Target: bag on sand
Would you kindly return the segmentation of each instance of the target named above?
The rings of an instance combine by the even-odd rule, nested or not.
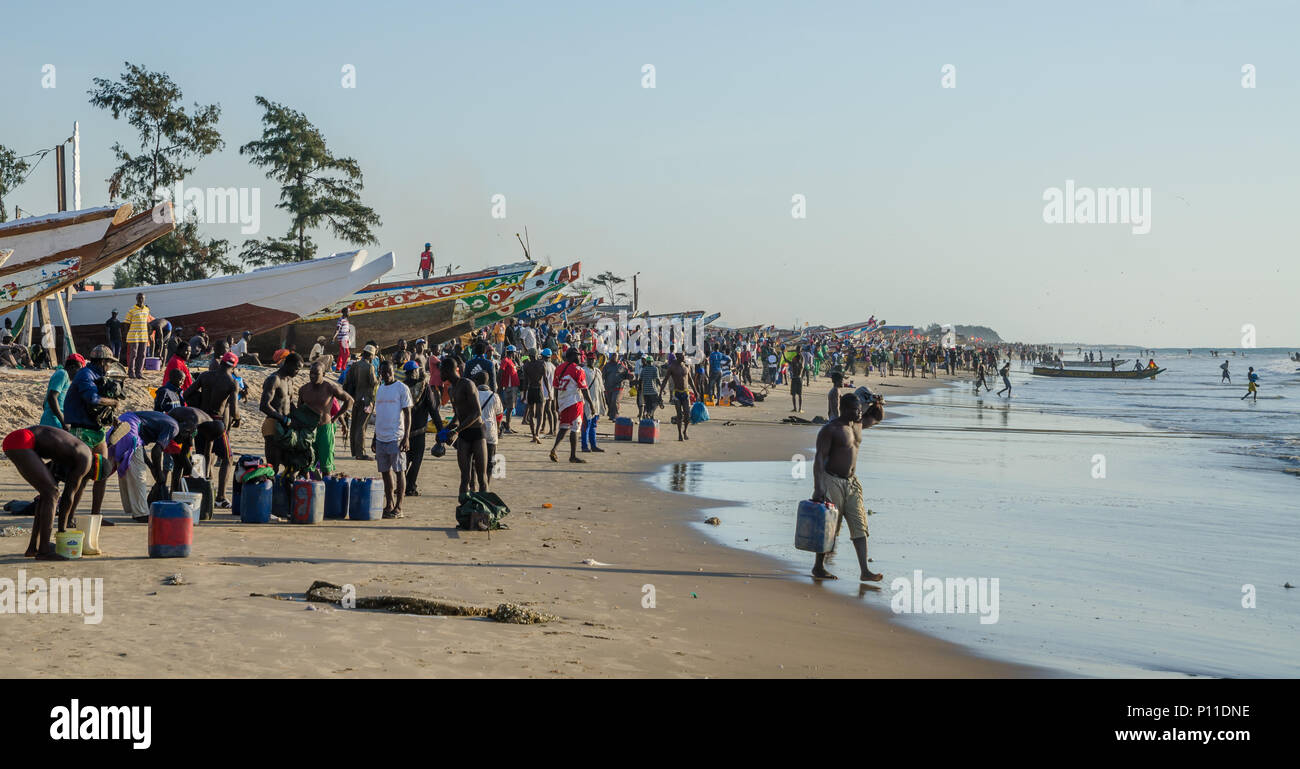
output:
[[[500,520],[511,511],[496,493],[476,491],[468,493],[466,500],[456,507],[457,528],[481,532],[509,528]]]
[[[691,409],[690,420],[693,425],[710,419],[708,410],[704,402],[700,401],[696,401]]]

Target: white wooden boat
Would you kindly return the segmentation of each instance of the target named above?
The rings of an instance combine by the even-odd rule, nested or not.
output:
[[[13,252],[0,264],[0,314],[41,299],[112,266],[174,229],[174,211],[170,202],[163,202],[149,211],[133,216],[131,204],[19,219],[0,225],[0,250]]]
[[[136,294],[143,291],[153,316],[168,319],[174,326],[192,334],[201,325],[211,338],[239,337],[246,329],[255,336],[273,331],[345,298],[391,271],[396,261],[392,251],[370,261],[365,249],[299,262],[263,268],[236,275],[169,284],[77,293],[69,303],[69,314],[77,344],[88,346],[105,341],[105,322],[116,308],[121,318],[134,303]]]

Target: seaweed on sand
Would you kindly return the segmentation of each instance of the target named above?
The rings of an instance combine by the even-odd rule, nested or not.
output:
[[[492,609],[438,600],[404,596],[369,596],[355,598],[354,608],[387,611],[398,613],[432,616],[461,616],[484,617],[500,622],[516,624],[538,624],[557,620],[558,617],[515,604],[503,603]],[[342,606],[344,594],[342,586],[318,580],[308,588],[306,595],[307,601],[322,602]]]

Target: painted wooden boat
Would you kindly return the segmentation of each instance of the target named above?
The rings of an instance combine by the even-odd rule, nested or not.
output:
[[[4,249],[0,251],[0,267],[3,267],[8,260],[14,253],[14,249]]]
[[[164,202],[141,214],[133,215],[130,204],[20,219],[0,225],[0,249],[14,252],[0,266],[0,315],[48,296],[74,283],[85,280],[125,259],[149,243],[171,232],[175,225],[173,206],[170,202]]]
[[[1067,360],[1063,362],[1066,367],[1110,368],[1111,361],[1081,361]],[[1129,363],[1132,359],[1114,360],[1116,367]]]
[[[487,311],[493,301],[500,303],[525,279],[539,269],[536,262],[522,262],[492,267],[478,271],[430,278],[371,283],[340,300],[307,314],[285,327],[283,339],[264,338],[250,348],[264,356],[274,352],[278,345],[292,343],[300,350],[308,351],[320,336],[325,337],[331,346],[342,308],[347,307],[355,330],[358,348],[372,341],[382,349],[394,346],[399,339],[414,340],[454,323],[472,321],[475,310]],[[456,302],[470,297],[478,297],[472,302]]]
[[[1161,368],[1121,371],[1082,369],[1065,369],[1035,366],[1032,371],[1033,375],[1062,378],[1096,378],[1119,379],[1141,379],[1152,378],[1167,369]]]
[[[289,324],[304,314],[344,299],[391,271],[396,261],[392,252],[371,260],[364,249],[289,264],[266,267],[241,274],[187,282],[76,293],[68,305],[76,343],[87,348],[104,341],[104,324],[115,308],[122,318],[140,291],[146,294],[146,302],[155,317],[164,318],[189,334],[202,325],[212,340],[240,336],[244,330],[252,332],[254,341],[277,346],[282,334],[268,334]]]
[[[467,297],[462,301],[471,306],[472,317],[467,321],[458,321],[425,334],[430,345],[438,344],[498,321],[513,317],[515,313],[529,309],[544,302],[551,296],[579,279],[581,268],[579,262],[566,267],[550,270],[544,269],[515,286],[498,300],[495,296],[489,297],[491,303],[483,308],[483,296]]]

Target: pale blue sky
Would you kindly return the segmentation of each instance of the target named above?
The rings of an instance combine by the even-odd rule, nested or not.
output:
[[[133,141],[129,127],[86,104],[92,76],[117,77],[125,60],[168,72],[192,101],[221,103],[227,150],[200,163],[191,186],[263,186],[263,231],[281,235],[285,221],[271,208],[279,191],[236,152],[260,131],[256,94],[285,103],[313,119],[337,153],[356,157],[366,173],[365,200],[384,217],[377,251],[396,250],[400,271],[411,272],[423,242],[466,269],[518,259],[514,233],[528,227],[537,257],[628,275],[641,269],[642,301],[655,310],[720,310],[729,323],[854,322],[873,314],[893,322],[984,322],[1013,339],[1236,346],[1244,323],[1256,325],[1259,346],[1300,345],[1295,309],[1300,279],[1294,232],[1300,106],[1299,5],[1290,3],[1130,2],[1100,3],[527,3],[263,2],[113,11],[101,3],[61,2],[58,25],[39,4],[6,9],[0,73],[0,143],[23,153],[54,144],[82,121],[85,206],[104,204],[113,140]],[[1152,232],[1136,237],[1126,225],[1049,225],[1042,222],[1043,191],[1070,180],[1087,187],[1151,187]],[[54,209],[52,158],[6,203],[39,212]],[[490,197],[506,195],[508,219],[490,218]],[[791,219],[791,195],[807,196],[807,219]],[[343,64],[357,66],[357,89],[339,86]],[[41,66],[57,66],[57,88],[41,89]],[[1241,88],[1241,66],[1257,67],[1257,89]],[[939,87],[944,64],[957,67],[957,88]],[[641,88],[641,66],[657,67],[657,88]],[[234,225],[206,230],[242,243]]]

